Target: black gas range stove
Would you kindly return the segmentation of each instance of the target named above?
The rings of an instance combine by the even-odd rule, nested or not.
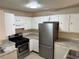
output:
[[[29,39],[28,38],[24,38],[22,34],[23,33],[20,33],[16,34],[9,36],[9,40],[13,42],[15,42],[15,47],[18,49],[17,52],[18,59],[24,59],[24,56],[25,58],[28,54],[29,56]]]

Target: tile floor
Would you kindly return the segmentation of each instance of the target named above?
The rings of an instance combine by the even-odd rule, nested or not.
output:
[[[33,52],[31,53],[30,52],[30,56],[29,54],[26,58],[23,59],[45,59],[41,57],[37,54]]]

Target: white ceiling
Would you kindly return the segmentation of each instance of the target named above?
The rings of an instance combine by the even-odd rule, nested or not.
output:
[[[30,1],[28,0],[0,0],[0,7],[5,8],[13,9],[18,10],[30,12],[37,12],[38,11],[52,9],[53,10],[66,7],[74,5],[79,4],[79,0],[37,0],[39,3],[43,5],[43,7],[38,9],[30,9],[25,7],[24,5],[28,3]]]

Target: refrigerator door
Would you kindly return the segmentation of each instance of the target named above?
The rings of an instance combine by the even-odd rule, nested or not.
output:
[[[39,44],[44,44],[45,45],[52,46],[53,44],[53,24],[49,23],[45,24],[39,24]]]
[[[40,56],[45,58],[48,59],[53,59],[54,57],[52,56],[54,56],[53,52],[52,47],[50,47],[43,45],[40,44],[39,48],[40,46],[39,51],[40,51],[39,54]]]

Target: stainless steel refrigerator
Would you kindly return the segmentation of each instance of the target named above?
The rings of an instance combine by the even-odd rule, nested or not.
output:
[[[58,39],[58,35],[59,23],[57,22],[46,22],[39,24],[39,54],[40,56],[45,58],[48,59],[54,59],[54,41]]]

